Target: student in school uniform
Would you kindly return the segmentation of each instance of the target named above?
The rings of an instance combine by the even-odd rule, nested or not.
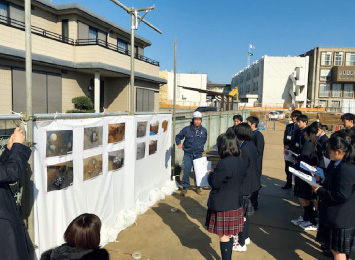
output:
[[[253,142],[256,147],[258,154],[258,166],[259,178],[261,178],[262,172],[262,166],[264,149],[265,143],[263,135],[258,129],[259,121],[260,120],[256,117],[251,116],[247,118],[247,123],[250,125],[253,132],[252,139]],[[251,199],[253,206],[255,210],[258,210],[258,199],[259,191],[260,190],[256,191],[252,194]]]
[[[355,125],[354,127],[355,119],[355,115],[350,113],[346,113],[341,116],[341,119],[343,124],[346,129],[351,129],[349,130],[355,131]]]
[[[215,168],[214,171],[209,174],[208,181],[212,189],[211,190],[207,204],[208,208],[206,219],[206,227],[209,233],[213,233],[218,235],[220,239],[220,245],[222,260],[231,260],[233,243],[233,239],[232,235],[240,233],[243,229],[244,225],[243,195],[242,190],[243,177],[246,173],[246,166],[244,161],[241,156],[241,148],[235,135],[230,133],[226,133],[218,136],[217,143],[218,153],[221,159]]]
[[[284,143],[284,149],[287,150],[290,148],[290,144],[294,141],[294,138],[297,127],[297,117],[301,115],[301,111],[297,110],[295,110],[291,113],[291,117],[292,123],[287,124],[286,128],[284,132],[283,145]],[[283,189],[291,189],[292,187],[292,174],[289,170],[289,167],[292,166],[292,162],[286,161],[285,162],[286,183],[282,188]]]
[[[233,126],[229,127],[226,132],[227,133],[234,133],[234,127],[242,123],[243,122],[243,118],[242,115],[241,115],[237,114],[239,115],[234,115],[233,118]]]
[[[355,165],[355,148],[346,140],[338,136],[332,136],[327,143],[328,152],[331,160],[335,162],[333,166],[327,169],[328,173],[321,187],[317,188],[313,188],[319,199],[319,220],[320,224],[318,233],[316,238],[318,242],[322,243],[324,248],[332,251],[334,259],[339,260],[344,260],[348,259],[355,239]]]
[[[305,143],[305,139],[303,133],[306,128],[308,124],[308,117],[305,115],[302,114],[297,117],[297,126],[295,132],[293,141],[290,144],[290,150],[297,154],[300,154],[300,152],[304,143]]]
[[[304,210],[304,214],[297,219],[291,221],[294,225],[298,225],[305,230],[312,231],[317,231],[316,213],[315,209],[316,205],[316,197],[310,185],[296,176],[295,177],[294,195],[299,198],[300,203]],[[312,166],[319,167],[319,159],[322,152],[322,148],[318,142],[318,136],[317,138],[318,129],[317,125],[313,124],[306,128],[304,132],[304,136],[306,141],[303,146],[300,154],[297,160],[296,168],[306,174],[311,175],[309,172],[304,170],[300,168],[300,164],[302,161]]]
[[[318,154],[320,155],[319,162],[319,167],[324,168],[324,169],[328,167],[326,167],[325,158],[326,158],[329,160],[326,156],[327,156],[326,151],[326,143],[328,139],[329,139],[324,130],[325,128],[326,130],[326,126],[323,125],[319,122],[313,122],[310,126],[314,127],[313,126],[318,128],[317,139],[318,137],[318,143],[322,149],[322,152]]]
[[[246,175],[244,176],[242,188],[243,192],[243,203],[244,213],[246,220],[244,224],[244,230],[238,234],[238,241],[236,238],[233,247],[233,251],[243,252],[247,251],[247,245],[250,244],[249,231],[249,219],[254,213],[254,209],[251,202],[250,198],[253,193],[254,192],[259,190],[261,186],[260,179],[257,166],[257,151],[255,146],[252,140],[252,130],[250,126],[246,123],[242,123],[235,127],[234,128],[234,132],[238,140],[239,140],[242,153],[242,157],[246,165]]]
[[[258,154],[258,166],[259,178],[261,178],[262,172],[262,165],[264,149],[265,143],[263,134],[258,130],[259,121],[260,120],[256,117],[251,116],[247,118],[247,123],[250,125],[253,132],[252,136],[252,140],[254,143],[256,147]],[[255,210],[258,210],[258,198],[259,190],[254,192],[251,198],[252,203]]]

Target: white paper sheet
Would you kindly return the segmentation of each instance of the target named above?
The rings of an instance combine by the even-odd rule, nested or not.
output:
[[[322,157],[324,158],[325,168],[327,168],[331,161],[331,160],[326,157]]]
[[[310,185],[314,187],[321,187],[320,185],[315,182],[314,183],[314,178],[311,176],[303,173],[291,167],[289,167],[289,171],[293,174],[309,184]]]
[[[194,168],[196,179],[196,185],[200,187],[203,187],[210,186],[208,182],[208,173],[211,169],[211,161],[209,161],[208,162],[207,157],[201,157],[201,158],[193,160]]]
[[[285,150],[284,153],[284,157],[285,161],[290,161],[288,162],[296,163],[296,161],[295,157],[297,157],[299,156],[290,150]]]

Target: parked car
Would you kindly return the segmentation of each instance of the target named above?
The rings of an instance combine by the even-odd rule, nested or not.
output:
[[[213,106],[209,107],[211,106],[207,106],[205,107],[199,107],[194,111],[205,112],[214,111],[218,111],[217,107],[211,107]]]
[[[281,120],[285,119],[285,115],[284,111],[280,110],[275,111],[279,113],[279,115],[278,119]]]
[[[269,112],[268,116],[269,118],[269,120],[279,120],[279,113],[276,111],[273,111]]]

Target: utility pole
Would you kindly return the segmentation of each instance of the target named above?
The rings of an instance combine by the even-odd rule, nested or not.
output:
[[[155,6],[153,6],[145,8],[135,9],[134,7],[130,8],[127,7],[118,1],[116,0],[109,0],[112,2],[123,9],[124,10],[129,14],[131,15],[131,64],[130,87],[130,103],[129,107],[130,107],[129,111],[130,115],[134,115],[135,113],[135,92],[134,59],[136,55],[135,52],[135,33],[134,31],[138,29],[140,22],[144,23],[157,32],[161,34],[162,34],[162,31],[161,31],[157,28],[145,20],[144,19],[144,18],[148,13],[149,12],[155,9]],[[142,17],[141,17],[137,14],[140,12],[145,12]]]
[[[172,118],[173,116],[172,129],[172,176],[175,176],[175,139],[176,131],[175,127],[176,121],[176,99],[177,79],[177,38],[175,38],[174,51],[174,74],[173,101],[173,113]]]
[[[25,58],[26,68],[26,110],[25,121],[27,121],[27,142],[30,147],[33,147],[33,122],[32,99],[32,52],[31,29],[31,0],[25,0],[25,50],[26,54]],[[34,223],[33,204],[34,200],[33,191],[33,154],[32,152],[29,162],[30,168],[28,172],[26,172],[23,190],[24,197],[22,201],[23,201],[23,215],[25,215],[29,235],[33,243],[35,242],[34,237]]]

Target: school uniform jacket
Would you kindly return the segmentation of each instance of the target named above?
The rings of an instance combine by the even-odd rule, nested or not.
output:
[[[243,199],[243,194],[242,189],[243,179],[246,173],[246,165],[244,161],[241,156],[228,156],[230,157],[223,158],[217,165],[213,172],[210,173],[208,177],[208,181],[212,189],[210,193],[207,205],[209,210],[218,211],[226,211],[235,210],[242,207]]]
[[[317,194],[319,198],[319,216],[320,224],[328,227],[346,229],[351,228],[355,228],[355,165],[342,162],[338,166],[328,167],[328,173],[322,187],[318,189]]]
[[[327,138],[329,137],[325,134],[320,137],[319,136],[318,142],[322,148],[322,153],[320,153],[319,163],[319,167],[324,168],[325,168],[325,163],[324,158],[326,155],[326,143],[329,138]]]
[[[0,259],[23,260],[31,259],[29,253],[33,248],[27,232],[25,228],[24,223],[20,215],[12,192],[9,185],[19,181],[26,168],[26,164],[32,151],[27,147],[16,142],[9,151],[7,147],[0,157]]]
[[[317,145],[317,151],[316,148],[311,141],[306,141],[303,146],[299,157],[298,158],[297,163],[298,161],[298,166],[300,169],[300,162],[302,161],[312,166],[318,167],[319,165],[320,160],[318,159],[321,157],[322,151],[320,144]],[[309,172],[302,169],[305,173],[310,174]]]
[[[283,142],[284,146],[288,145],[289,146],[292,142],[294,138],[295,134],[295,130],[297,129],[297,124],[295,123],[291,123],[287,125],[285,131],[284,130],[284,135]]]
[[[256,147],[258,154],[258,167],[259,177],[262,173],[262,165],[264,149],[265,143],[263,135],[260,131],[256,130],[253,133],[252,140],[254,143]]]
[[[303,135],[303,130],[304,132],[305,128],[301,130],[300,128],[296,127],[296,128],[295,132],[294,137],[289,146],[289,149],[295,153],[298,154],[300,154],[301,151],[303,146],[306,141]]]
[[[245,141],[241,144],[242,156],[242,157],[246,165],[246,174],[243,180],[243,187],[242,185],[243,192],[243,196],[248,196],[250,195],[261,188],[261,185],[260,178],[257,165],[258,161],[258,153],[254,144],[252,141]]]

